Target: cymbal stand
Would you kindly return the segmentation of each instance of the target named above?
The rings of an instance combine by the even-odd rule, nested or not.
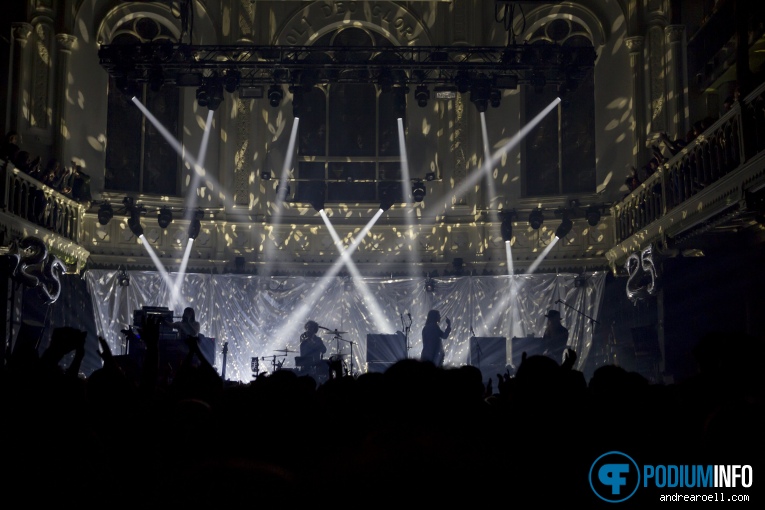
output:
[[[350,344],[350,374],[353,375],[354,362],[353,359],[353,346],[356,342],[349,340],[345,340],[338,335],[334,338],[337,340],[337,349],[339,353],[339,341],[342,341],[341,340]]]
[[[404,321],[404,317],[402,314],[401,317],[402,327],[404,328],[405,336],[405,340],[406,358],[409,358],[408,353],[411,348],[409,341],[409,336],[411,328],[413,322],[410,313],[407,313],[408,323]]]
[[[274,355],[270,356],[265,356],[260,359],[266,360],[264,359],[270,359],[271,361],[272,369],[272,373],[281,368],[285,360],[277,361],[277,358],[281,356],[278,355]]]

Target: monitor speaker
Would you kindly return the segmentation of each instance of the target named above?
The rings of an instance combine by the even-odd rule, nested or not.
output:
[[[395,334],[367,334],[367,351],[366,362],[376,362],[393,363],[406,357],[406,338],[403,333],[399,332]]]

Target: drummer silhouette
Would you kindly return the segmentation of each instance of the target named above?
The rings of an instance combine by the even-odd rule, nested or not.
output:
[[[302,371],[314,378],[319,383],[325,382],[328,377],[328,363],[322,359],[328,348],[317,334],[319,330],[319,326],[316,321],[310,320],[303,325],[305,330],[300,337],[299,352],[300,356],[296,359],[296,363]]]
[[[317,335],[319,328],[318,323],[312,320],[306,322],[304,327],[305,331],[300,338],[300,356],[304,358],[304,361],[309,361],[315,363],[321,361],[327,350],[326,346],[319,336]]]

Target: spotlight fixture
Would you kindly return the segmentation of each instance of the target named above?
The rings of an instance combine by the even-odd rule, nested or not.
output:
[[[354,286],[353,282],[351,278],[348,278],[344,280],[343,284],[343,288],[345,292],[348,292],[353,290]]]
[[[595,227],[599,222],[601,218],[601,213],[599,208],[594,205],[590,205],[587,210],[585,214],[587,221],[590,226]]]
[[[129,211],[130,217],[128,220],[128,226],[130,230],[135,236],[135,237],[140,238],[143,234],[143,228],[140,221],[140,216],[141,212],[140,208],[136,207],[132,207]]]
[[[428,181],[433,181],[436,179],[436,175],[435,172],[429,172],[425,174],[425,180]]]
[[[490,90],[489,98],[489,102],[492,108],[496,108],[500,107],[502,95],[500,89],[494,88]]]
[[[426,188],[422,180],[418,179],[413,182],[412,187],[412,196],[415,202],[422,202],[427,193]]]
[[[281,85],[276,84],[272,84],[268,91],[268,97],[270,105],[275,108],[279,107],[280,104],[283,98],[283,90]]]
[[[194,212],[194,216],[190,223],[189,227],[188,234],[189,239],[196,240],[201,230],[201,221],[204,217],[204,211],[200,209]]]
[[[416,86],[415,93],[415,98],[419,107],[426,107],[429,99],[430,98],[430,94],[429,90],[427,86],[423,84]]]
[[[100,207],[98,213],[98,220],[100,224],[104,226],[108,224],[113,217],[113,208],[109,203],[105,202]]]
[[[211,76],[213,77],[206,78],[201,86],[196,90],[196,98],[200,107],[205,107],[212,111],[217,110],[223,100],[223,86],[220,80],[217,76]]]
[[[458,71],[458,72],[455,78],[455,83],[457,90],[460,94],[464,94],[468,92],[470,88],[471,79],[469,74],[465,71]]]
[[[213,80],[208,86],[207,84],[209,97],[207,106],[209,110],[214,111],[218,109],[223,100],[223,87],[219,80]]]
[[[173,215],[171,209],[167,207],[162,207],[158,213],[157,219],[159,227],[165,230],[173,220]]]
[[[124,268],[120,268],[117,277],[118,285],[121,287],[126,287],[130,285],[130,280],[129,276]]]
[[[406,113],[406,98],[410,88],[403,86],[394,86],[391,90],[393,97],[393,102],[394,114],[395,118],[404,118]]]
[[[513,229],[512,220],[515,215],[515,211],[507,211],[502,214],[502,221],[500,226],[500,230],[503,241],[508,242],[512,241],[513,233]]]
[[[305,88],[301,85],[293,85],[288,88],[292,95],[292,101],[293,115],[296,119],[302,117],[303,111]]]
[[[425,291],[428,292],[434,292],[435,290],[435,283],[431,278],[427,278],[425,282]]]
[[[209,95],[206,87],[203,85],[196,89],[196,98],[197,102],[200,107],[208,107],[209,103]]]
[[[528,221],[531,227],[535,230],[540,228],[544,221],[544,216],[542,210],[537,208],[537,209],[532,210],[528,217]]]
[[[490,92],[490,85],[488,79],[476,79],[470,89],[470,100],[476,107],[479,112],[485,112],[488,108]]]
[[[309,202],[318,213],[324,209],[325,196],[324,187],[316,187],[310,192]]]
[[[567,211],[564,211],[561,223],[556,230],[555,235],[557,238],[561,239],[567,235],[571,231],[573,224],[571,220]]]
[[[540,94],[544,91],[544,88],[546,84],[546,79],[544,75],[540,73],[534,73],[531,79],[531,83],[533,87],[535,93]]]
[[[394,203],[393,199],[387,191],[383,191],[381,194],[380,209],[386,211],[390,209]]]
[[[234,93],[237,89],[239,85],[241,78],[241,74],[239,70],[233,69],[228,69],[225,73],[223,80],[224,88],[228,93]]]
[[[138,84],[132,79],[124,76],[116,77],[115,83],[117,88],[124,94],[128,97],[131,98],[139,95],[140,90]]]
[[[260,172],[260,176],[262,180],[270,180],[271,178],[271,171],[269,170],[263,170]]]

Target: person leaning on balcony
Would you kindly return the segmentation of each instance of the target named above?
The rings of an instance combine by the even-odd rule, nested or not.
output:
[[[32,158],[30,153],[23,150],[17,152],[15,157],[12,162],[19,170],[33,177],[40,173],[39,172],[40,157],[39,156]]]
[[[63,169],[59,161],[53,158],[49,160],[47,165],[41,176],[41,182],[47,186],[57,191],[60,190],[61,181],[63,177]]]
[[[90,176],[83,171],[80,165],[73,164],[73,171],[71,183],[71,195],[73,199],[79,202],[88,202],[92,200],[90,188]]]
[[[641,182],[637,168],[631,167],[631,172],[629,176],[625,179],[625,183],[629,189],[628,194],[636,190],[639,186]]]
[[[0,159],[4,159],[14,163],[16,156],[20,149],[19,145],[20,141],[20,138],[17,132],[13,131],[9,131],[4,137],[2,142],[0,145]]]

